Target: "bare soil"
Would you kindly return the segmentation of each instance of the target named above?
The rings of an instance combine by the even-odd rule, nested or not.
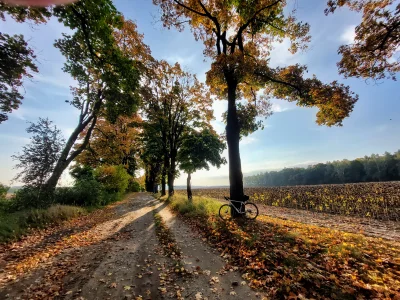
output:
[[[384,221],[367,218],[361,218],[314,212],[289,208],[275,207],[257,204],[260,214],[283,219],[324,227],[354,233],[360,233],[368,236],[382,238],[400,242],[400,221]]]
[[[361,234],[372,237],[382,238],[393,241],[400,242],[400,221],[386,221],[369,218],[363,218],[337,215],[290,208],[270,206],[264,205],[257,203],[257,206],[259,210],[259,214],[271,217],[303,223],[347,232]],[[222,203],[227,203],[227,201],[216,199]]]

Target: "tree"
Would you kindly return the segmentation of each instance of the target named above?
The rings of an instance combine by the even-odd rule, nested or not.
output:
[[[346,159],[340,161],[336,161],[316,164],[307,168],[286,168],[280,171],[273,171],[251,176],[245,178],[246,185],[251,186],[270,186],[293,185],[309,185],[324,184],[347,183],[368,182],[400,180],[400,150],[392,154],[387,152],[383,155],[372,154],[371,156],[367,156],[350,161]]]
[[[396,4],[396,0],[328,0],[328,6],[325,10],[326,15],[333,13],[340,7],[346,6],[351,10],[358,12],[362,12],[362,21],[355,29],[355,38],[353,44],[340,46],[338,53],[342,55],[340,62],[338,62],[339,73],[349,77],[371,78],[377,80],[385,78],[389,78],[396,80],[396,72],[400,72],[400,59],[396,59],[395,54],[400,50],[400,3]]]
[[[41,190],[43,186],[54,170],[55,165],[61,154],[62,149],[64,145],[64,140],[60,131],[51,120],[39,118],[38,123],[30,123],[30,125],[26,131],[32,135],[29,145],[24,146],[21,154],[17,154],[12,156],[13,159],[19,161],[15,167],[23,170],[15,176],[15,180],[21,180],[25,185],[37,188]]]
[[[39,72],[34,62],[36,58],[33,51],[24,39],[23,35],[15,35],[11,36],[7,34],[0,32],[0,123],[8,119],[7,114],[18,108],[23,100],[23,96],[21,92],[24,79],[33,77],[32,73]],[[10,15],[16,22],[24,22],[28,20],[34,21],[36,24],[45,23],[50,15],[49,10],[45,8],[10,6],[0,2],[0,19],[5,22],[5,14]]]
[[[289,50],[293,53],[306,48],[306,44],[310,39],[309,32],[309,24],[296,21],[294,13],[287,13],[285,0],[255,0],[233,1],[209,0],[153,0],[153,4],[158,4],[163,12],[161,18],[165,26],[169,28],[173,26],[180,30],[184,29],[184,24],[188,22],[196,38],[202,40],[205,47],[204,54],[212,59],[211,69],[207,73],[207,83],[210,87],[213,94],[217,95],[220,99],[228,99],[228,104],[226,134],[228,146],[230,190],[230,197],[239,201],[243,199],[243,179],[239,149],[240,131],[240,125],[237,110],[237,100],[244,97],[258,109],[268,102],[268,96],[291,101],[295,101],[300,107],[318,107],[317,123],[330,126],[342,124],[342,120],[349,115],[358,98],[351,93],[348,87],[334,81],[330,84],[324,84],[315,77],[305,78],[306,67],[298,64],[286,67],[269,68],[269,55],[275,41],[282,42],[285,38],[290,40],[291,45]],[[259,97],[259,90],[264,90],[264,95]],[[265,113],[261,108],[260,114]]]
[[[54,190],[62,173],[67,167],[87,146],[97,121],[101,112],[104,112],[108,120],[115,121],[119,115],[130,115],[137,110],[138,98],[136,91],[139,81],[139,73],[134,66],[133,58],[125,55],[121,49],[121,44],[117,43],[114,34],[123,27],[123,19],[110,0],[85,0],[69,5],[54,8],[54,13],[64,25],[74,30],[72,35],[64,34],[64,38],[56,41],[55,45],[67,59],[63,70],[68,73],[78,81],[78,86],[72,89],[74,97],[71,104],[80,110],[78,125],[68,139],[52,175],[45,184],[49,190]],[[86,134],[80,146],[72,150],[75,143],[78,139],[81,132],[87,128]]]
[[[0,184],[0,201],[2,201],[6,200],[7,195],[9,188],[9,187],[1,183]]]
[[[344,171],[345,182],[348,183],[361,182],[364,180],[366,173],[364,167],[364,166],[360,160],[353,160]]]
[[[212,117],[211,105],[212,101],[209,93],[203,84],[199,82],[195,76],[183,71],[177,62],[173,67],[164,61],[157,62],[153,70],[153,75],[148,78],[142,89],[142,93],[145,117],[148,121],[146,127],[149,132],[148,137],[153,138],[161,147],[163,162],[163,167],[162,174],[167,173],[168,181],[168,192],[171,197],[174,193],[174,181],[177,175],[177,158],[179,150],[182,145],[183,137],[188,128],[201,128],[204,124],[208,124]]]
[[[179,150],[178,157],[179,165],[180,169],[187,173],[187,190],[188,200],[192,201],[191,179],[191,175],[198,170],[204,169],[209,170],[209,164],[210,164],[219,168],[221,165],[226,163],[226,160],[221,155],[226,146],[224,142],[223,143],[215,131],[210,128],[205,128],[200,131],[193,130],[189,132],[184,136],[181,149]]]
[[[139,153],[139,134],[140,134],[138,126],[141,120],[137,114],[131,117],[123,116],[119,116],[114,124],[104,118],[100,118],[93,130],[91,137],[87,146],[81,154],[75,159],[78,163],[95,168],[102,165],[121,165],[125,167],[129,175],[134,176],[138,167]],[[79,134],[82,140],[87,134],[87,128]],[[79,142],[73,147],[76,149],[82,146]]]

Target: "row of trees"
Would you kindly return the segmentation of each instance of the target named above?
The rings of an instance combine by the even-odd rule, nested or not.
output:
[[[211,109],[212,99],[204,84],[199,82],[195,76],[182,70],[179,64],[170,65],[165,61],[157,61],[151,55],[149,47],[143,43],[143,36],[137,32],[136,24],[129,20],[125,20],[109,0],[84,0],[69,5],[43,9],[30,8],[24,11],[31,13],[39,13],[43,23],[51,14],[75,32],[71,35],[64,34],[62,39],[57,40],[55,45],[67,59],[63,69],[78,81],[77,87],[72,87],[73,99],[70,103],[80,111],[76,128],[65,142],[59,131],[48,119],[41,119],[36,123],[32,123],[27,131],[32,134],[31,143],[23,148],[23,152],[12,157],[20,162],[15,166],[23,170],[16,177],[28,187],[36,189],[37,193],[35,197],[40,205],[46,205],[52,202],[56,193],[56,185],[61,175],[72,162],[95,170],[109,166],[123,166],[129,176],[134,177],[141,166],[145,168],[146,186],[148,191],[154,191],[154,187],[161,183],[164,195],[166,190],[165,183],[168,179],[169,196],[174,194],[174,181],[178,174],[178,168],[188,174],[188,196],[191,200],[190,179],[192,173],[201,168],[208,168],[208,163],[219,167],[225,160],[220,156],[225,147],[222,140],[211,127],[210,122],[213,117]],[[21,12],[15,12],[12,7],[1,6],[4,10],[16,19]]]
[[[388,152],[382,155],[373,154],[370,156],[353,160],[343,160],[324,163],[320,163],[303,168],[286,168],[280,171],[272,171],[263,173],[256,175],[245,177],[245,186],[280,186],[303,185],[333,184],[342,183],[348,183],[371,182],[400,180],[400,149],[398,151],[392,154]]]
[[[270,66],[270,53],[275,42],[281,42],[285,39],[290,41],[290,52],[294,54],[298,51],[306,49],[310,39],[309,24],[297,20],[295,11],[290,11],[290,1],[282,0],[255,0],[231,1],[209,0],[152,0],[162,11],[161,19],[167,28],[174,27],[182,31],[188,23],[196,39],[204,42],[204,55],[211,60],[211,68],[207,73],[207,83],[212,93],[219,99],[228,100],[226,119],[226,137],[228,146],[230,193],[230,198],[238,200],[244,199],[243,181],[239,147],[240,138],[243,133],[243,124],[252,125],[246,127],[246,134],[258,129],[260,124],[256,122],[256,116],[268,116],[269,97],[295,102],[299,107],[317,107],[317,124],[330,126],[341,125],[344,118],[349,116],[358,98],[348,87],[335,81],[328,84],[322,82],[315,76],[306,76],[307,67],[299,64],[275,68]],[[347,76],[363,77],[378,79],[394,75],[400,68],[399,61],[391,62],[392,57],[400,43],[399,27],[400,5],[395,6],[394,1],[366,0],[329,0],[325,14],[334,13],[338,7],[346,6],[353,10],[363,13],[363,21],[356,29],[355,44],[343,46],[339,49],[342,59],[338,66],[340,72]]]
[[[207,73],[207,86],[185,71],[177,64],[173,65],[154,59],[148,46],[143,43],[143,36],[138,33],[135,22],[125,19],[116,9],[111,0],[80,0],[71,4],[42,8],[0,5],[0,17],[4,20],[5,13],[20,22],[27,20],[44,24],[52,15],[73,32],[56,41],[55,45],[66,58],[64,70],[79,82],[72,90],[73,100],[69,103],[80,111],[76,128],[57,153],[39,161],[53,162],[39,181],[41,194],[51,199],[60,176],[73,161],[94,168],[109,165],[122,165],[132,176],[140,166],[145,170],[146,190],[154,191],[159,182],[164,195],[168,184],[169,195],[174,194],[174,181],[180,170],[188,174],[188,195],[191,199],[190,186],[191,173],[211,165],[219,166],[226,161],[220,156],[225,147],[223,141],[210,126],[212,98],[228,100],[227,111],[224,115],[229,162],[230,198],[238,200],[244,199],[243,180],[239,148],[240,138],[262,127],[259,116],[269,117],[271,97],[294,102],[301,107],[317,107],[317,124],[329,126],[342,125],[343,119],[349,116],[358,98],[348,87],[335,81],[328,84],[322,82],[315,76],[306,76],[307,67],[299,64],[273,68],[269,66],[271,50],[275,42],[289,40],[291,53],[306,49],[310,40],[308,24],[297,20],[295,14],[287,9],[288,0],[257,0],[231,1],[209,0],[152,0],[162,11],[161,20],[167,28],[175,27],[179,30],[190,27],[196,38],[204,42],[204,53],[211,61],[211,68]],[[378,79],[395,76],[400,67],[399,62],[392,59],[399,45],[400,7],[390,0],[329,0],[325,14],[334,13],[338,7],[345,6],[363,14],[363,21],[356,29],[355,44],[342,46],[339,51],[343,58],[338,65],[340,73],[349,76]],[[23,79],[37,71],[33,52],[21,36],[10,37],[1,33],[0,44],[0,111],[0,122],[7,118],[6,114],[20,105],[23,96],[18,92]],[[28,146],[18,158],[28,157],[31,150]],[[24,174],[30,173],[24,168]],[[42,155],[49,155],[45,150]]]
[[[178,174],[178,167],[188,175],[188,196],[191,200],[190,180],[191,174],[197,170],[204,168],[208,169],[208,163],[218,167],[226,161],[220,156],[225,147],[222,140],[213,129],[210,123],[213,117],[211,97],[204,84],[199,82],[196,77],[182,70],[179,64],[171,65],[164,61],[155,63],[151,73],[142,90],[144,102],[142,114],[146,121],[143,128],[143,151],[142,158],[146,166],[146,190],[154,191],[160,182],[162,195],[166,195],[166,185],[168,185],[168,192],[170,196],[174,194],[174,181]]]

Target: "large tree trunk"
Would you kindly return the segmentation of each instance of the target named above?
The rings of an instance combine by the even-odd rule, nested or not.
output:
[[[239,146],[240,134],[240,130],[237,112],[236,107],[236,93],[237,83],[232,80],[228,80],[228,110],[226,131],[228,147],[229,167],[230,193],[230,199],[239,201],[243,201],[244,192],[243,187],[243,177],[242,172]],[[232,217],[242,216],[233,209],[232,210]],[[240,209],[241,204],[237,202],[233,202],[234,206],[238,209]]]
[[[151,181],[151,177],[150,168],[149,166],[146,166],[145,181],[145,190],[148,192],[152,192],[152,189],[153,185]]]
[[[165,196],[166,194],[166,173],[164,169],[163,171],[161,181],[161,196]]]
[[[174,184],[176,168],[176,151],[171,151],[171,162],[168,171],[168,192],[169,196],[173,196],[174,194]]]
[[[187,181],[187,192],[188,200],[191,201],[192,201],[192,196],[191,181],[191,174],[192,173],[188,172]]]

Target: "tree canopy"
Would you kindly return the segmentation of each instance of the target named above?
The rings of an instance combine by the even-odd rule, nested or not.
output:
[[[400,71],[400,56],[396,58],[396,52],[399,56],[400,46],[400,4],[393,0],[328,0],[328,6],[325,10],[326,15],[333,13],[340,7],[348,7],[350,10],[362,13],[362,20],[360,24],[356,26],[354,43],[347,45],[342,45],[337,52],[343,57],[338,64],[339,72],[347,77],[352,77],[371,78],[377,80],[387,78],[396,79],[396,73]]]
[[[257,111],[258,116],[269,116],[268,102],[271,97],[294,102],[300,107],[318,107],[317,124],[329,126],[342,125],[343,119],[349,116],[358,98],[348,87],[336,81],[327,84],[322,82],[314,75],[310,77],[306,76],[307,67],[299,64],[275,68],[270,66],[270,54],[275,42],[291,41],[289,51],[293,54],[300,50],[305,50],[310,39],[308,24],[297,20],[294,11],[288,12],[286,0],[256,0],[234,1],[208,0],[153,0],[154,4],[159,5],[162,11],[161,19],[164,25],[169,28],[173,27],[183,31],[187,22],[196,39],[204,43],[204,55],[212,59],[211,68],[207,73],[207,83],[212,93],[220,99],[228,99],[226,136],[228,145],[230,190],[230,198],[238,200],[244,199],[243,180],[240,157],[239,142],[242,130],[238,114],[237,102],[241,99],[247,99]]]
[[[192,200],[191,181],[191,174],[199,170],[204,169],[209,170],[209,165],[211,165],[219,168],[221,165],[226,163],[226,159],[221,156],[223,151],[226,147],[225,144],[214,130],[206,127],[198,131],[196,130],[190,130],[184,135],[182,145],[178,154],[179,168],[187,174],[187,189],[188,199]]]
[[[97,172],[130,181],[140,166],[145,170],[146,190],[157,191],[160,182],[164,195],[168,184],[169,195],[173,195],[175,180],[181,171],[188,173],[188,193],[190,186],[191,174],[200,169],[208,169],[210,164],[218,167],[226,161],[220,156],[225,148],[225,137],[228,145],[230,192],[230,199],[245,200],[239,144],[242,138],[263,127],[262,118],[271,116],[271,98],[292,102],[301,107],[316,108],[316,121],[319,125],[342,126],[344,119],[350,115],[358,98],[347,86],[336,80],[329,83],[321,82],[315,74],[308,74],[307,66],[299,64],[271,66],[272,51],[276,43],[288,41],[291,54],[306,50],[311,39],[309,24],[297,19],[295,10],[290,11],[290,0],[152,0],[161,9],[161,21],[167,28],[190,29],[196,39],[203,43],[205,57],[211,61],[211,67],[206,74],[206,83],[200,82],[196,76],[183,69],[179,64],[153,58],[150,47],[144,43],[144,35],[139,33],[136,23],[125,18],[116,8],[111,0],[80,0],[69,4],[47,7],[8,6],[0,2],[0,18],[4,21],[7,15],[19,22],[45,23],[52,15],[70,31],[55,41],[54,45],[66,59],[63,70],[76,80],[76,85],[71,88],[73,99],[68,103],[80,111],[77,124],[57,157],[50,175],[36,177],[41,183],[44,177],[49,191],[53,191],[63,171],[75,160],[93,176]],[[396,56],[399,49],[400,5],[393,0],[328,0],[325,14],[335,13],[340,6],[363,14],[362,22],[356,27],[356,36],[353,44],[339,47],[341,60],[338,64],[339,72],[345,76],[379,79],[394,78],[400,67]],[[37,71],[34,53],[21,35],[11,36],[0,32],[0,122],[7,120],[7,114],[19,106],[23,97],[21,90],[23,81]],[[290,173],[290,182],[314,182],[326,177],[326,181],[370,180],[366,178],[385,178],[375,175],[385,168],[367,158],[350,162],[319,164],[305,170],[289,169],[267,175],[272,178]],[[228,100],[227,109],[223,116],[227,131],[220,138],[212,128],[213,113],[212,106],[214,100]],[[387,156],[391,176],[396,173],[396,158]]]
[[[23,35],[11,35],[0,32],[0,123],[8,119],[7,114],[14,110],[18,109],[24,97],[21,89],[23,85],[23,81],[33,77],[32,73],[37,73],[38,69],[35,63],[36,57],[33,50],[24,39]],[[41,23],[45,23],[51,14],[49,10],[45,8],[14,6],[9,6],[0,1],[0,18],[3,23],[6,19],[6,15],[18,22],[24,22],[28,20],[37,24]]]
[[[172,66],[165,61],[161,61],[156,63],[151,72],[152,73],[146,80],[141,90],[143,101],[143,114],[146,121],[145,128],[147,131],[147,138],[156,141],[159,145],[156,149],[162,152],[157,156],[164,158],[163,163],[163,177],[168,176],[168,189],[171,196],[174,191],[174,181],[177,174],[177,157],[185,135],[189,128],[201,128],[204,124],[208,124],[213,117],[212,108],[211,109],[212,100],[208,91],[203,83],[199,82],[196,77],[188,72],[183,71],[178,63]]]
[[[78,86],[72,88],[73,98],[71,104],[81,111],[77,126],[70,136],[53,173],[47,183],[48,189],[54,189],[62,173],[66,168],[87,146],[96,123],[101,114],[113,122],[121,115],[130,115],[137,110],[139,102],[137,91],[139,84],[140,73],[135,66],[134,57],[124,53],[124,44],[117,40],[115,34],[124,28],[124,19],[110,0],[84,0],[69,5],[54,7],[54,14],[59,20],[75,32],[71,35],[64,34],[62,39],[57,40],[55,45],[67,59],[63,70],[68,73],[78,81]],[[81,132],[87,129],[86,134],[80,146],[71,151]]]
[[[39,118],[38,123],[31,123],[27,129],[27,133],[31,134],[30,143],[23,147],[22,151],[23,152],[12,156],[14,160],[18,161],[15,167],[21,171],[16,175],[15,180],[21,180],[25,185],[37,187],[41,188],[54,170],[55,165],[60,156],[64,144],[64,140],[60,130],[48,119]]]

